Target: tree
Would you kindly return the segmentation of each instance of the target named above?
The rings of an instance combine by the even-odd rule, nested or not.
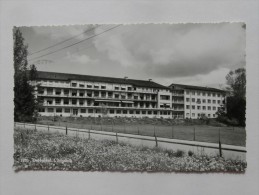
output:
[[[245,68],[239,68],[234,71],[230,71],[226,77],[228,87],[227,88],[227,89],[230,93],[231,96],[236,96],[240,98],[245,99],[246,95],[246,72]]]
[[[218,113],[217,112],[218,118],[222,121],[233,121],[237,120],[239,125],[245,126],[246,102],[246,72],[245,68],[240,68],[229,72],[226,77],[226,81],[228,86],[226,89],[228,92],[227,103],[226,107],[227,113],[223,112],[224,110],[225,109],[220,109]]]
[[[15,69],[14,76],[14,120],[17,121],[30,121],[34,120],[34,117],[36,113],[37,107],[37,103],[36,99],[34,95],[34,87],[30,85],[27,67],[28,63],[27,60],[27,56],[28,52],[27,50],[28,46],[24,44],[24,39],[21,32],[16,26],[13,31],[14,45],[14,71]],[[32,71],[29,71],[29,76],[31,72],[32,72],[32,75],[36,76],[37,73],[35,65],[32,70]]]
[[[35,65],[33,63],[30,67],[29,76],[29,80],[31,81],[35,81],[37,79],[38,75],[38,73]]]

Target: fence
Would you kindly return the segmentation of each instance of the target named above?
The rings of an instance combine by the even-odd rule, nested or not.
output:
[[[101,119],[92,118],[87,121],[83,121],[77,120],[73,122],[58,120],[60,121],[41,120],[37,122],[39,124],[68,127],[72,128],[89,129],[99,131],[115,132],[120,133],[124,133],[136,135],[152,136],[155,134],[157,137],[184,140],[204,142],[214,143],[218,143],[219,141],[224,144],[240,146],[245,146],[246,134],[245,130],[243,128],[233,127],[216,127],[205,125],[190,126],[184,125],[143,124],[133,124],[129,122],[115,120],[103,121],[103,123]]]
[[[159,146],[163,148],[172,149],[181,149],[187,152],[191,150],[192,151],[197,153],[202,151],[202,154],[223,156],[223,149],[225,157],[230,158],[244,158],[244,155],[246,152],[244,147],[233,146],[227,145],[222,145],[220,139],[217,144],[213,143],[209,143],[193,141],[182,140],[178,140],[170,138],[162,138],[157,136],[155,131],[153,136],[145,135],[146,136],[138,135],[122,133],[116,131],[112,132],[88,129],[73,128],[66,126],[65,127],[61,126],[44,125],[40,124],[20,123],[15,123],[15,126],[18,127],[28,128],[36,130],[52,131],[55,130],[63,132],[67,135],[76,136],[80,136],[97,139],[108,139],[113,140],[117,142],[124,142],[136,145],[142,145],[154,147],[154,146],[158,147]]]

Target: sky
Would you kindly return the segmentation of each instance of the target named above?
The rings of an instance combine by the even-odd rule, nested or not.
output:
[[[28,60],[29,64],[35,64],[38,70],[45,71],[81,74],[123,78],[126,76],[132,79],[141,79],[145,80],[152,79],[153,81],[167,86],[173,83],[204,86],[220,88],[224,86],[226,82],[225,77],[230,70],[245,67],[245,23],[225,23],[203,24],[188,23],[184,24],[128,24],[124,25],[114,24],[102,24],[59,26],[20,27],[26,44],[28,44]]]

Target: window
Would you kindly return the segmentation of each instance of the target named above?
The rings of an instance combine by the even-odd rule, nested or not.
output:
[[[213,114],[214,119],[215,118],[215,114]]]
[[[69,108],[65,108],[64,111],[66,113],[70,113],[70,109]]]
[[[64,105],[68,105],[69,103],[69,99],[64,99],[63,102]]]
[[[146,111],[142,111],[142,114],[146,114]]]
[[[139,96],[134,96],[134,100],[135,98],[137,101],[138,97]]]
[[[152,111],[148,111],[148,115],[151,115],[152,113]]]
[[[127,110],[123,110],[123,114],[127,114]]]
[[[190,106],[188,105],[186,105],[186,109],[190,109]]]
[[[125,95],[121,95],[121,99],[126,99],[126,96]]]
[[[195,117],[195,113],[192,113],[192,117]]]
[[[47,95],[53,95],[53,89],[47,89]]]
[[[101,92],[101,97],[105,98],[106,96],[106,92]]]
[[[93,109],[89,109],[88,112],[89,113],[93,113]]]
[[[39,108],[38,111],[41,112],[45,112],[45,108]]]
[[[58,113],[62,113],[62,108],[56,108],[56,112]]]
[[[75,90],[72,91],[72,96],[77,96],[77,91]]]
[[[189,95],[189,91],[186,91],[186,94]]]
[[[206,99],[204,99],[203,98],[202,103],[206,103]]]
[[[38,93],[40,94],[44,94],[44,88],[39,88]]]
[[[112,92],[108,92],[108,98],[112,98],[113,93]]]
[[[115,94],[115,98],[119,98],[119,94]]]
[[[215,93],[212,94],[214,98],[216,95]]]
[[[221,93],[220,95],[218,92],[217,97],[221,97]]]
[[[79,100],[79,104],[82,105],[84,105],[84,100]]]
[[[208,110],[211,110],[211,106],[208,106]]]
[[[195,107],[196,106],[192,105],[192,109],[195,109]]]
[[[99,89],[99,86],[98,85],[94,85],[95,90],[96,89]]]
[[[92,88],[92,85],[87,85],[87,88]]]
[[[49,99],[48,101],[47,99],[47,105],[52,105],[53,101],[54,100]]]
[[[200,110],[200,106],[197,106],[197,109]]]
[[[80,112],[82,113],[86,113],[86,109],[81,109]]]
[[[217,102],[219,105],[221,101],[219,100]]]
[[[110,114],[114,114],[114,110],[110,110],[110,112],[109,110]]]
[[[168,95],[160,95],[160,99],[163,100],[170,100],[170,96]]]
[[[201,104],[199,103],[201,103],[201,99],[197,99],[197,103]]]
[[[216,102],[216,100],[213,100],[213,104],[217,103]]]
[[[61,103],[61,99],[55,99],[55,103],[56,105],[60,105]]]
[[[197,92],[197,94],[199,97],[201,93],[199,92]]]
[[[125,87],[121,87],[121,90],[126,90],[126,88]]]
[[[153,115],[157,115],[157,111],[152,112],[155,114]]]
[[[186,113],[186,117],[189,117],[189,113]]]
[[[92,92],[87,92],[87,96],[90,97],[92,97]]]
[[[101,89],[106,89],[106,86],[101,86]]]
[[[195,91],[192,91],[192,95],[195,95]]]
[[[64,89],[64,95],[69,95],[69,90],[68,89]]]
[[[54,112],[54,109],[52,108],[48,108],[47,111],[50,112]]]
[[[208,103],[211,103],[211,101],[212,100],[208,99]]]
[[[208,118],[209,117],[212,115],[208,114]]]
[[[95,91],[94,94],[95,97],[98,97],[99,96],[99,92],[97,91]]]
[[[186,98],[186,102],[189,102],[190,98]]]
[[[203,110],[206,110],[206,106],[203,106]]]
[[[208,93],[209,98],[211,95],[211,93]]]
[[[140,111],[136,111],[136,114],[140,114]]]
[[[121,110],[117,110],[117,112],[116,110],[117,114],[121,114]]]
[[[213,110],[216,110],[216,107],[213,107]]]
[[[119,90],[119,87],[115,87],[115,90]]]
[[[79,84],[79,87],[84,88],[86,86],[83,84]]]
[[[129,114],[134,114],[132,109],[131,111],[130,109]]]
[[[201,95],[206,96],[206,93],[204,92],[201,93],[203,94]]]
[[[132,87],[128,87],[128,91],[131,91],[132,89]]]
[[[192,102],[195,102],[195,98],[192,98]]]
[[[71,83],[72,87],[77,87],[77,83],[72,83],[72,85]]]
[[[77,100],[76,99],[72,99],[72,105],[76,105],[77,104]]]
[[[84,95],[84,91],[80,91],[79,94],[79,96],[83,97]]]

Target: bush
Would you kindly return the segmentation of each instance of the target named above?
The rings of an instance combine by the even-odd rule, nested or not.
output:
[[[189,157],[193,156],[194,153],[192,151],[188,151],[188,156],[191,156]]]

